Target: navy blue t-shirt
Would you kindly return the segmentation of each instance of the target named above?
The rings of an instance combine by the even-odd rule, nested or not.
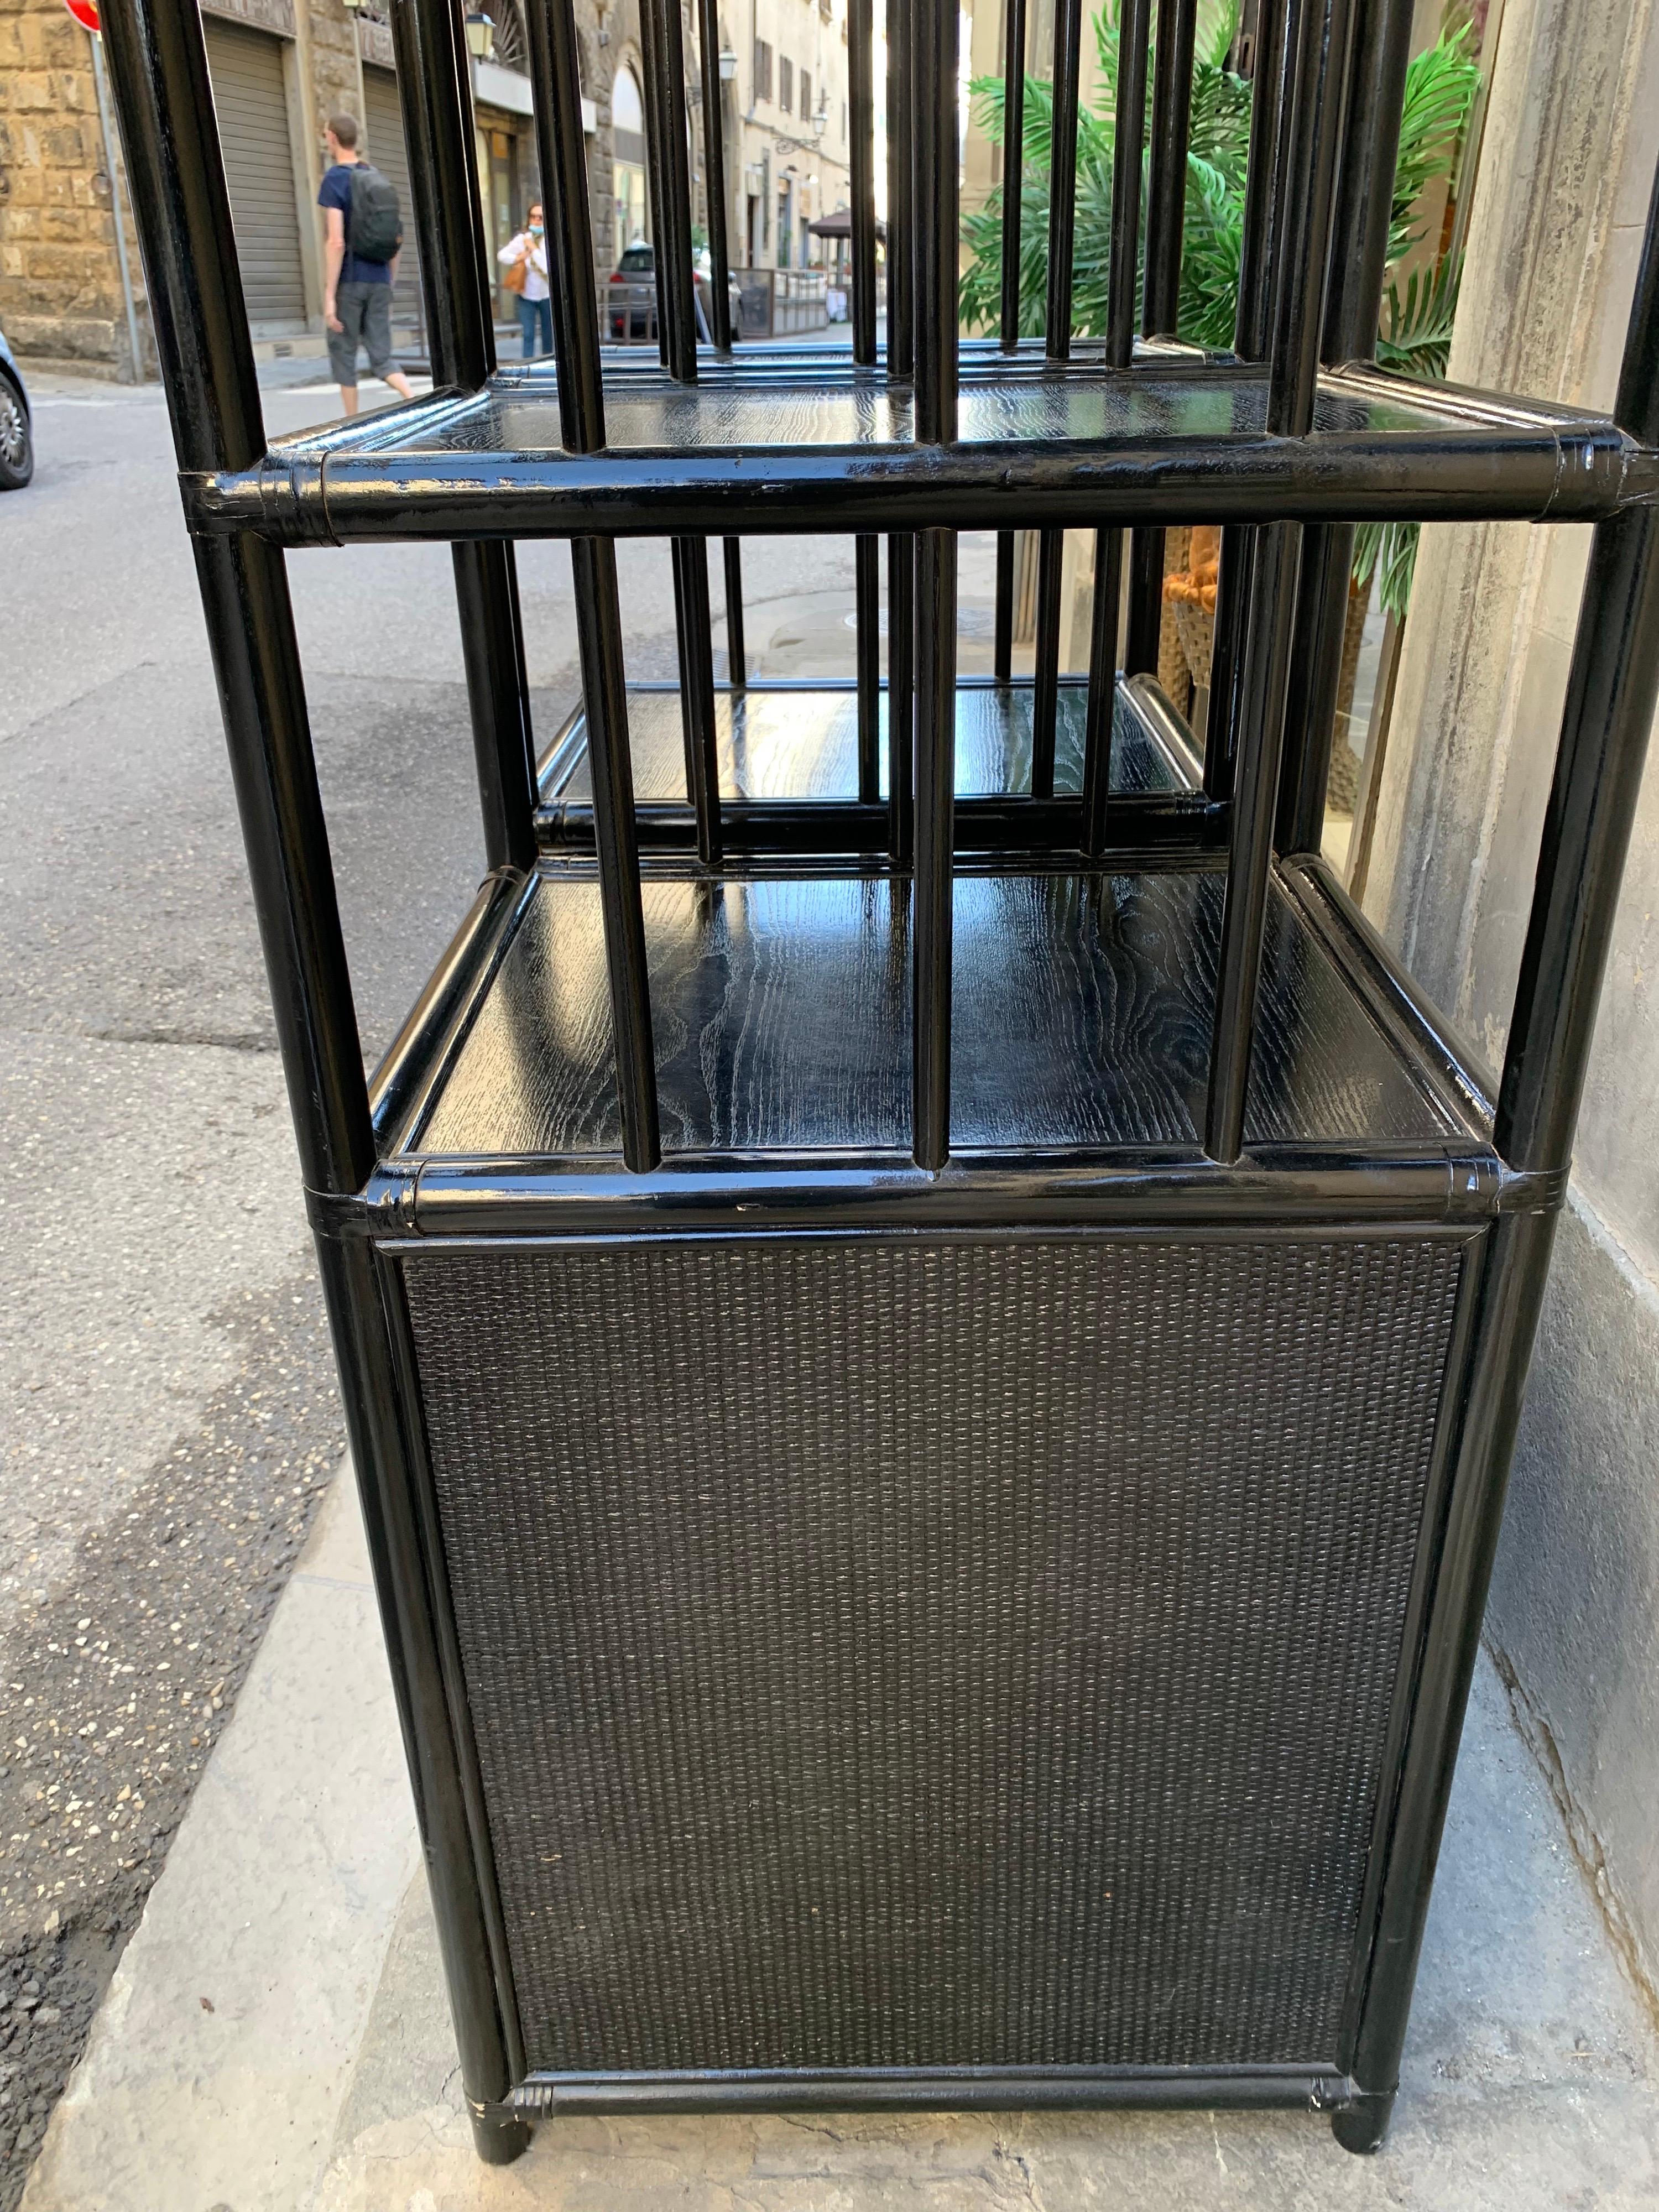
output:
[[[352,172],[356,164],[338,163],[330,167],[323,177],[317,202],[320,207],[342,210],[347,246],[339,276],[342,282],[391,283],[390,264],[359,258],[349,250]]]

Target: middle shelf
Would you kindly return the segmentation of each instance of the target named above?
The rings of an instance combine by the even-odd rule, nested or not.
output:
[[[684,849],[656,852],[641,887],[653,1066],[668,1174],[737,1158],[881,1159],[884,1181],[912,1139],[913,886],[878,851],[734,854],[715,871]],[[1074,854],[959,853],[953,895],[951,1145],[960,1157],[1018,1152],[1161,1158],[1190,1175],[1202,1123],[1226,879],[1220,854],[1194,846],[1083,866]],[[530,875],[495,878],[375,1083],[383,1157],[394,1179],[416,1167],[421,1191],[499,1178],[538,1188],[614,1173],[621,1132],[597,870],[573,839]],[[1481,1095],[1335,890],[1322,886],[1316,866],[1277,873],[1270,892],[1246,1137],[1258,1160],[1318,1154],[1322,1176],[1358,1176],[1377,1201],[1382,1165],[1410,1206],[1448,1203],[1447,1158],[1485,1142]],[[719,696],[722,804],[811,808],[834,829],[856,787],[856,696],[850,687],[787,683]],[[1029,769],[1030,688],[966,684],[957,701],[959,807],[1014,805]],[[1189,735],[1154,684],[1140,678],[1116,686],[1113,761],[1119,796],[1200,800]],[[665,687],[629,690],[630,752],[641,806],[684,806],[678,692]],[[549,750],[541,775],[548,808],[580,808],[586,787],[586,734],[579,710]],[[1083,685],[1061,685],[1057,782],[1076,782]]]
[[[1224,878],[1212,870],[1146,870],[1133,873],[963,873],[956,881],[951,1143],[963,1148],[1193,1146],[1200,1128]],[[906,1149],[911,1115],[909,888],[902,878],[650,878],[643,888],[657,1074],[665,1152]],[[599,885],[589,869],[546,865],[522,902],[491,982],[410,1137],[410,1152],[470,1158],[609,1155],[620,1146]],[[1377,1028],[1294,901],[1276,887],[1270,904],[1247,1135],[1250,1142],[1381,1147],[1447,1144],[1459,1124]]]
[[[858,695],[855,684],[811,679],[716,687],[713,698],[723,833],[731,851],[833,858],[880,851],[887,836],[889,697],[884,684],[878,695],[878,799],[858,801]],[[1072,676],[1056,683],[1054,799],[1030,798],[1035,694],[1030,681],[958,678],[955,737],[956,834],[959,850],[1060,851],[1078,842],[1089,683]],[[1225,811],[1201,793],[1202,763],[1190,731],[1152,678],[1117,678],[1113,693],[1109,797],[1122,842],[1214,847],[1222,834]],[[629,685],[627,700],[635,817],[642,854],[650,860],[689,845],[695,828],[687,795],[680,687],[666,682]],[[593,822],[585,717],[578,708],[549,750],[541,767],[538,827],[543,843],[557,850],[592,848]]]

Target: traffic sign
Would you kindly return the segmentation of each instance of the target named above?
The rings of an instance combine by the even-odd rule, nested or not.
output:
[[[76,21],[94,35],[100,33],[100,27],[96,0],[64,0],[68,10]]]

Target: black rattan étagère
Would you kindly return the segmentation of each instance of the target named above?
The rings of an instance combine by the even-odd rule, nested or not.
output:
[[[1047,327],[1018,330],[1019,194],[1004,229],[1004,317],[986,339],[957,333],[957,10],[889,0],[886,316],[878,316],[872,0],[850,0],[852,344],[733,347],[721,205],[710,208],[714,323],[705,339],[692,279],[688,88],[701,76],[700,161],[718,201],[721,146],[710,7],[642,0],[660,337],[657,359],[599,343],[572,0],[526,11],[553,276],[555,361],[501,368],[495,358],[456,0],[391,0],[434,392],[301,437],[264,437],[194,0],[110,0],[106,34],[191,534],[460,2048],[481,2153],[512,2157],[532,2116],[583,2106],[1107,2104],[1310,2105],[1371,2150],[1387,2125],[1504,1489],[1659,672],[1659,213],[1652,219],[1611,413],[1410,384],[1374,366],[1374,337],[1413,8],[1407,0],[1270,0],[1258,24],[1244,250],[1235,345],[1206,355],[1175,337],[1194,0],[1122,0],[1106,335],[1075,334],[1072,299],[1079,0],[1056,8]],[[1354,525],[1367,519],[1580,520],[1595,527],[1561,741],[1504,1066],[1491,1079],[1349,902],[1319,853]],[[434,537],[452,543],[488,871],[453,943],[380,1069],[366,1083],[288,599],[283,549]],[[744,641],[744,542],[779,532],[853,535],[857,617],[845,684],[751,682]],[[1209,724],[1201,745],[1153,679],[1166,527],[1223,524]],[[531,726],[513,542],[568,539],[582,702],[539,756]],[[625,683],[615,541],[672,541],[680,676],[669,688]],[[957,532],[1000,533],[994,674],[957,670]],[[1060,666],[1062,532],[1096,532],[1089,673]],[[1037,532],[1035,671],[1012,678],[1013,532]],[[1012,92],[1029,39],[1023,0],[1006,9]]]

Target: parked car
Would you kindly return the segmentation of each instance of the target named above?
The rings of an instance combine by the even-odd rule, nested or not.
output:
[[[21,489],[30,482],[33,466],[31,410],[24,382],[3,334],[0,331],[0,490]]]
[[[618,342],[648,339],[655,334],[656,300],[653,247],[648,243],[637,242],[625,249],[610,282],[607,301],[607,318],[611,339]]]
[[[648,242],[638,241],[626,248],[610,281],[605,308],[609,335],[612,342],[632,342],[653,339],[657,333],[657,304],[654,246]],[[712,337],[711,277],[701,265],[694,270],[694,283],[704,319],[698,337]],[[735,279],[729,276],[732,326],[734,332],[738,329],[740,291]]]

